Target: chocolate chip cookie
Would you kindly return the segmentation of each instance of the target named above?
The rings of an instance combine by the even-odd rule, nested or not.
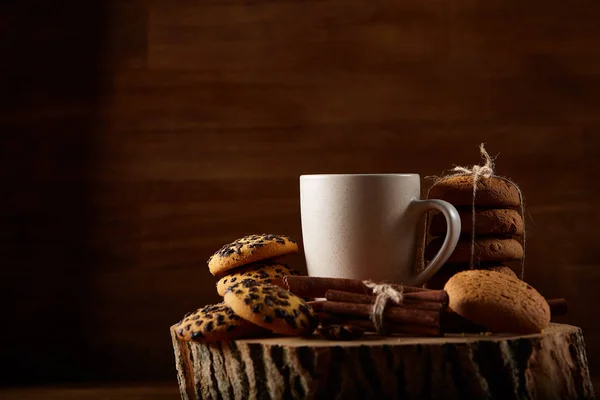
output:
[[[222,275],[227,271],[237,267],[258,261],[277,257],[298,252],[298,246],[295,240],[287,236],[270,234],[256,234],[243,237],[225,245],[209,258],[208,265],[210,272],[214,275]]]
[[[178,337],[185,340],[198,341],[216,341],[237,339],[241,338],[254,336],[269,333],[265,329],[246,320],[238,316],[230,307],[223,303],[211,305],[207,305],[193,312],[186,314],[182,320],[177,324],[174,329]]]
[[[224,302],[233,309],[236,314],[249,321],[277,333],[285,335],[304,335],[311,334],[317,326],[317,319],[314,311],[303,299],[276,285],[261,283],[252,279],[245,279],[227,288],[224,297]]]
[[[274,284],[281,287],[286,287],[283,281],[283,277],[289,275],[299,275],[298,272],[286,265],[273,260],[263,260],[249,265],[236,268],[230,271],[230,273],[222,277],[217,283],[217,292],[222,296],[224,295],[227,288],[232,285],[245,279],[253,279],[260,282]]]

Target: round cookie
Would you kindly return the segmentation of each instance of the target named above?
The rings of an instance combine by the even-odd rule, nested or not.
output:
[[[303,335],[312,333],[316,327],[318,322],[314,311],[303,299],[276,285],[264,284],[252,279],[245,279],[240,282],[228,287],[224,296],[224,302],[232,308],[237,315],[255,324],[259,325],[276,333],[287,335]]]
[[[475,206],[494,207],[498,208],[507,207],[516,207],[520,205],[519,193],[514,185],[500,178],[494,177],[482,178],[478,179],[475,201]],[[428,199],[442,199],[456,206],[472,206],[473,200],[473,177],[469,175],[460,175],[443,178],[437,182],[429,189]]]
[[[454,276],[446,283],[444,288],[448,294],[450,309],[465,318],[488,329],[493,332],[516,333],[526,334],[538,333],[549,325],[551,316],[548,303],[541,294],[531,286],[518,278],[505,274],[493,271],[478,270],[462,271]]]
[[[225,245],[209,258],[208,265],[210,272],[214,275],[221,275],[231,269],[258,261],[277,257],[298,252],[298,246],[295,240],[289,237],[281,235],[265,234],[256,234],[243,237]]]
[[[474,253],[474,263],[478,264],[486,262],[498,262],[518,260],[524,256],[524,251],[522,246],[517,240],[510,238],[480,238],[475,240]],[[455,249],[447,261],[446,264],[461,264],[470,262],[471,246],[471,242],[470,238],[462,238],[458,243]],[[425,250],[425,256],[430,261],[442,245],[444,239],[440,237],[433,240],[428,244]]]
[[[222,277],[216,284],[218,294],[223,296],[228,287],[244,279],[253,279],[262,283],[273,284],[285,288],[283,277],[289,275],[300,275],[297,271],[284,264],[278,262],[274,260],[267,260],[253,263],[249,265],[236,268],[230,271],[230,273]]]
[[[517,210],[513,209],[481,209],[475,211],[475,232],[479,235],[507,235],[514,236],[523,234],[523,219]],[[446,235],[446,224],[444,216],[440,213],[435,215],[432,219],[429,231],[431,235]],[[472,234],[472,210],[467,211],[459,211],[461,223],[461,234]]]
[[[208,305],[198,309],[194,312],[186,314],[183,319],[176,325],[175,330],[178,337],[185,340],[198,341],[212,341],[229,340],[253,336],[259,334],[268,332],[259,326],[251,323],[235,314],[231,308],[223,303],[219,303],[212,305]]]
[[[470,270],[469,264],[445,264],[424,286],[429,289],[440,290],[442,289],[449,279],[457,273],[464,271]],[[509,267],[501,264],[495,264],[489,265],[480,265],[475,267],[474,269],[478,269],[498,272],[507,274],[514,277],[517,277],[516,273]]]

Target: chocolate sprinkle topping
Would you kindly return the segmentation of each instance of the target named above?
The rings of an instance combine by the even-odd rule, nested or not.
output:
[[[299,307],[298,307],[301,312],[306,315],[307,314],[309,314],[309,310],[307,306],[303,304],[300,304]]]
[[[257,303],[259,304],[255,304],[252,308],[252,312],[255,313],[259,313],[261,312],[263,308],[263,304],[261,303]]]
[[[198,331],[191,333],[191,338],[193,339],[204,338],[204,336],[202,332]]]
[[[287,324],[291,326],[293,329],[297,329],[297,324],[296,319],[292,316],[288,314],[284,317]],[[304,320],[301,320],[301,322],[304,322]]]
[[[256,286],[257,282],[255,280],[251,279],[245,279],[240,283],[246,288],[248,288],[252,286]]]

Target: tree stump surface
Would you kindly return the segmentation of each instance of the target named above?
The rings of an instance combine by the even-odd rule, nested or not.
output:
[[[584,339],[580,328],[562,324],[552,324],[544,333],[520,336],[505,334],[457,334],[440,337],[382,337],[369,334],[357,341],[329,341],[316,336],[307,338],[283,337],[204,343],[188,342],[178,339],[171,328],[181,399],[503,399],[593,399],[594,395],[588,368]]]

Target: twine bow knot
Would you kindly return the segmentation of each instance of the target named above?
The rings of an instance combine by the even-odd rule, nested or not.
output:
[[[371,281],[362,281],[366,286],[371,289],[376,296],[371,313],[371,318],[377,332],[382,335],[385,335],[385,331],[383,321],[383,313],[388,301],[392,301],[397,304],[401,303],[403,299],[403,295],[402,290],[396,290],[391,285],[383,283],[378,284]]]
[[[476,190],[476,184],[481,177],[485,178],[489,178],[494,175],[494,165],[493,160],[484,147],[483,143],[479,146],[482,157],[486,160],[484,165],[474,165],[470,168],[460,166],[456,166],[451,170],[456,173],[450,176],[471,175],[474,180],[474,190]]]

